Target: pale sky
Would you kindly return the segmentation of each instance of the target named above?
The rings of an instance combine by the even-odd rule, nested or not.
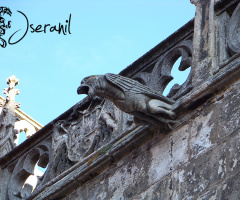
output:
[[[13,45],[7,44],[6,48],[0,47],[1,58],[0,91],[7,87],[6,80],[9,76],[14,75],[20,80],[19,84],[16,88],[20,89],[20,94],[16,98],[16,102],[20,102],[22,110],[29,115],[42,124],[45,125],[57,117],[75,104],[83,98],[83,96],[78,96],[76,91],[82,79],[87,76],[97,74],[114,73],[118,73],[178,29],[194,17],[195,7],[187,0],[77,0],[70,0],[66,1],[58,0],[37,0],[33,1],[27,0],[1,0],[1,6],[9,7],[12,12],[12,17],[4,16],[7,19],[11,20],[11,28],[6,30],[6,34],[2,38],[6,40],[16,31],[22,29],[13,36],[12,41],[16,40],[25,34],[27,26],[27,22],[24,15],[16,11],[20,11],[25,14],[29,22],[34,29],[39,25],[51,24],[46,27],[46,32],[31,33],[32,29],[30,27],[25,37],[19,42]],[[50,32],[50,26],[58,25],[60,21],[64,26],[69,17],[71,13],[70,30],[71,34],[67,33],[66,35]],[[5,97],[4,93],[0,95]]]

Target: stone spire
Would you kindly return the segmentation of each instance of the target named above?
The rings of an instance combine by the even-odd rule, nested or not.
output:
[[[0,111],[0,157],[1,157],[13,149],[15,145],[14,140],[16,136],[16,132],[14,129],[14,125],[16,120],[15,113],[15,109],[20,107],[20,103],[15,103],[15,95],[19,95],[19,90],[14,88],[17,84],[18,86],[19,80],[13,75],[7,79],[8,88],[5,88],[3,92],[6,96],[6,100],[2,100],[0,107],[2,107]]]

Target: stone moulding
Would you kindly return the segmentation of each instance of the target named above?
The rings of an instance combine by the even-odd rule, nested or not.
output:
[[[220,66],[220,70],[222,68],[220,71],[205,82],[200,86],[196,88],[191,92],[186,95],[180,99],[174,104],[174,109],[172,110],[177,110],[190,107],[194,105],[199,100],[205,97],[211,96],[213,94],[218,92],[228,85],[229,83],[233,81],[240,76],[240,54],[236,54],[233,59],[232,57],[231,60],[232,62],[228,61]],[[207,99],[204,100],[207,101]]]
[[[34,169],[36,165],[46,168],[49,162],[49,149],[50,145],[45,143],[46,144],[40,144],[35,148],[31,149],[31,151],[27,153],[22,157],[19,159],[16,165],[13,170],[12,174],[11,179],[8,185],[8,193],[9,199],[14,200],[19,198],[21,199],[25,198],[30,195],[33,189],[34,189],[33,185],[27,184],[29,183],[24,184],[26,180],[25,179],[24,177],[29,177],[30,175],[34,175]],[[44,178],[45,179],[49,179],[46,175],[42,180],[38,180],[37,183],[38,185],[45,182]]]
[[[60,175],[46,184],[43,188],[38,188],[38,191],[27,198],[26,200],[35,199],[46,199],[48,198],[53,199],[57,199],[62,197],[76,187],[78,187],[85,183],[88,180],[94,177],[107,169],[113,162],[118,160],[132,150],[136,148],[154,136],[155,133],[151,130],[149,126],[141,126],[130,132],[131,133],[127,132],[119,138],[117,138],[108,144],[102,147],[87,157],[83,160],[64,172]],[[57,197],[53,196],[58,192]]]
[[[62,120],[70,116],[73,111],[75,106],[80,106],[84,105],[85,102],[86,104],[86,99],[83,99],[83,100],[70,108],[62,114],[39,130],[31,137],[19,145],[7,154],[4,156],[0,158],[0,163],[2,168],[4,168],[6,167],[23,155],[25,153],[30,150],[43,141],[48,139],[48,138],[52,136],[53,126],[57,121]]]
[[[68,192],[75,188],[79,187],[87,181],[93,178],[104,171],[109,168],[110,165],[118,160],[132,150],[138,147],[152,138],[157,135],[161,136],[154,131],[148,126],[140,126],[132,131],[128,131],[123,134],[106,145],[103,146],[99,149],[70,168],[54,179],[49,182],[42,188],[38,188],[37,191],[27,198],[27,200],[34,199],[43,199],[48,198],[55,199],[63,197]],[[195,104],[199,104],[199,99],[203,103],[209,100],[210,94],[215,94],[219,92],[233,81],[240,77],[240,56],[232,62],[228,64],[221,70],[209,80],[205,82],[202,86],[180,99],[175,104],[175,110],[186,108],[185,109],[191,108]],[[177,125],[181,127],[181,124]],[[57,196],[53,196],[56,194],[57,192]]]
[[[48,141],[49,147],[49,163],[47,171],[45,173],[45,177],[52,175],[53,177],[46,179],[31,193],[25,199],[61,199],[83,185],[83,184],[104,172],[133,150],[150,140],[163,136],[162,132],[148,125],[144,126],[136,126],[128,115],[118,110],[104,100],[93,105],[94,109],[100,111],[105,110],[104,115],[93,115],[93,110],[89,109],[92,103],[85,98],[80,102],[41,129],[34,135],[0,159],[0,164],[4,172],[8,171],[8,180],[15,181],[10,171],[18,173],[18,168],[14,168],[17,162],[21,161],[29,152],[40,144]],[[202,76],[201,82],[193,80],[198,83],[192,86],[193,72],[197,80],[199,75],[196,64],[202,69],[207,69],[213,67],[207,58],[211,53],[202,59],[197,61],[191,66],[192,59],[195,55],[192,54],[192,48],[187,48],[186,52],[178,48],[185,43],[185,47],[191,47],[193,40],[193,31],[194,21],[192,20],[185,25],[121,72],[120,75],[134,79],[139,82],[158,91],[163,92],[160,84],[154,84],[156,79],[160,83],[168,83],[171,78],[171,71],[173,64],[179,56],[183,58],[185,54],[187,56],[182,60],[189,61],[187,67],[192,67],[194,70],[188,77],[185,85],[188,89],[182,92],[181,88],[169,98],[174,98],[173,111],[180,115],[179,120],[173,127],[169,135],[185,125],[191,112],[203,104],[212,100],[228,86],[240,78],[240,52],[235,52],[231,55],[227,55],[227,37],[225,31],[222,37],[216,36],[215,40],[220,40],[222,52],[218,55],[226,55],[217,65],[218,70],[211,70],[207,71],[208,76]],[[229,16],[220,20],[226,20],[221,25],[221,31],[228,28],[227,23],[240,0],[220,0],[215,5],[216,18],[223,14]],[[73,150],[74,143],[80,144],[81,137],[86,137],[96,132],[101,133],[105,131],[109,140],[102,141],[97,145],[91,145],[90,150],[80,152],[76,144]],[[72,163],[60,171],[56,174],[52,170],[57,164],[53,166],[55,156],[59,158],[58,162],[63,157],[64,162],[72,161]],[[54,149],[54,135],[57,128],[59,130],[58,134],[59,138],[64,138],[56,146],[60,148]],[[95,122],[83,128],[85,122],[80,122],[83,118],[89,116]],[[69,148],[78,154],[78,157],[73,154],[69,156]],[[165,66],[169,73],[165,74],[161,71]],[[67,137],[72,134],[79,134],[79,137]],[[166,79],[162,80],[160,75],[165,75]],[[94,127],[89,132],[88,127]],[[105,127],[99,131],[99,127]],[[94,137],[92,144],[96,141]],[[71,141],[72,146],[67,143]],[[100,138],[102,135],[95,135]],[[206,19],[206,24],[209,23]],[[5,197],[5,200],[10,199]]]
[[[34,126],[34,127],[36,131],[40,130],[43,126],[38,122],[29,116],[21,110],[20,109],[16,109],[15,112],[17,117],[18,116],[21,118],[19,119],[25,120]]]

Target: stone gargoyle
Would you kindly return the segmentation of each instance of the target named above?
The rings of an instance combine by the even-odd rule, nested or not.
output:
[[[114,105],[124,112],[125,112],[134,116],[134,122],[138,125],[151,124],[158,127],[162,130],[167,130],[171,129],[171,124],[175,124],[176,114],[172,110],[173,100],[168,98],[148,87],[132,79],[118,75],[108,73],[105,75],[97,75],[89,76],[85,78],[81,81],[81,85],[78,87],[77,92],[79,94],[87,94],[89,98],[93,98],[95,96],[99,96],[107,99],[114,103]]]

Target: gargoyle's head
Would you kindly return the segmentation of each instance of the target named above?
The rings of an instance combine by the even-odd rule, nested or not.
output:
[[[95,95],[96,90],[97,80],[99,76],[95,75],[93,76],[89,76],[85,78],[81,81],[81,85],[78,87],[77,92],[79,94],[84,94],[88,95],[88,96],[90,99],[94,97]]]

